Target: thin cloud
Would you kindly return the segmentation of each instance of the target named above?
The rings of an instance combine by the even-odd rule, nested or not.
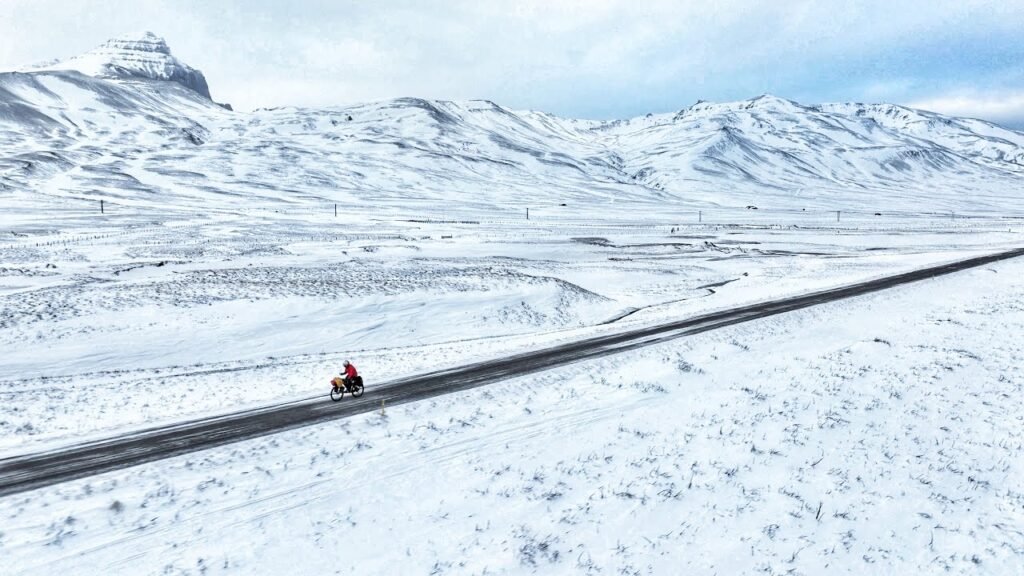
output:
[[[947,94],[911,102],[911,106],[917,108],[954,116],[984,119],[1016,128],[1024,128],[1024,90],[1016,92],[1005,92],[993,94],[965,93]]]

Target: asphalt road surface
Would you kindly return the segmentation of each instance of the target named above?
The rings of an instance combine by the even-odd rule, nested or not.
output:
[[[369,412],[379,408],[382,400],[388,407],[469,389],[575,362],[596,358],[752,320],[852,297],[1024,255],[1022,248],[831,289],[707,314],[673,322],[586,339],[507,357],[425,374],[370,386],[366,394],[357,400],[350,397],[336,403],[322,397],[153,428],[105,439],[0,460],[0,496],[11,495],[67,481],[300,427]]]

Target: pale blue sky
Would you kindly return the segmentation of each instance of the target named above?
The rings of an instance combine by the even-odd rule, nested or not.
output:
[[[513,108],[540,109],[572,117],[611,118],[677,110],[699,99],[718,101],[743,99],[767,92],[807,103],[851,100],[908,104],[953,114],[981,117],[1022,129],[1024,123],[1024,0],[873,0],[841,2],[725,0],[693,2],[652,0],[405,1],[355,2],[316,0],[108,1],[0,0],[0,71],[42,60],[72,56],[124,32],[150,30],[166,38],[176,56],[205,72],[215,98],[243,109],[279,105],[328,106],[411,95],[447,99],[487,98]]]

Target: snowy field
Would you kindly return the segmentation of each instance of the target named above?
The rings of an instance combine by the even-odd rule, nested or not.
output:
[[[346,357],[352,359],[372,382],[494,357],[547,344],[899,272],[1018,245],[1021,225],[998,221],[928,222],[923,228],[904,220],[901,234],[859,223],[802,227],[760,223],[681,225],[591,218],[589,226],[541,212],[528,221],[409,222],[409,218],[376,217],[372,223],[340,225],[332,215],[300,218],[262,217],[255,223],[236,217],[109,228],[83,226],[53,234],[35,233],[4,249],[0,280],[0,343],[5,351],[0,364],[0,455],[107,434],[114,431],[322,394],[326,382]]]
[[[1024,324],[1024,263],[1011,261],[868,296],[773,317],[489,387],[68,483],[0,500],[0,545],[14,573],[292,573],[297,563],[308,573],[643,574],[685,573],[890,574],[927,573],[1020,574],[1024,563],[1024,497],[1021,422],[1024,416],[1021,328]]]

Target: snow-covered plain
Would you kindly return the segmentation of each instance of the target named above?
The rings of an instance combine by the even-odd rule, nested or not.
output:
[[[1021,574],[1024,557],[1023,382],[1021,338],[992,336],[1019,334],[1024,321],[1024,262],[1007,262],[895,290],[778,316],[494,386],[116,472],[0,500],[3,552],[16,573],[345,573],[568,573],[591,574],[735,573],[932,573]]]
[[[1020,246],[1024,224],[1024,135],[980,122],[885,105],[839,104],[808,106],[769,96],[616,122],[572,120],[480,102],[439,102],[409,99],[322,110],[286,109],[234,112],[212,102],[202,73],[174,59],[161,39],[117,39],[78,59],[0,77],[0,457],[217,413],[326,395],[326,381],[350,357],[373,385],[387,379]],[[1023,263],[1009,263],[753,323],[378,414],[295,431],[0,499],[0,559],[15,573],[581,573],[1024,573],[1020,455]]]
[[[261,228],[258,238],[226,228],[214,242],[190,229],[156,227],[102,240],[87,240],[69,247],[34,249],[36,261],[19,264],[5,279],[0,337],[5,353],[0,362],[0,455],[156,423],[321,394],[343,359],[350,358],[374,381],[480,360],[556,342],[904,271],[1015,245],[1019,232],[945,229],[915,232],[903,247],[886,231],[779,229],[763,226],[653,226],[639,230],[612,224],[586,230],[535,219],[502,233],[502,226],[395,223],[392,231],[318,232],[312,222],[303,235],[294,221],[285,229]]]

